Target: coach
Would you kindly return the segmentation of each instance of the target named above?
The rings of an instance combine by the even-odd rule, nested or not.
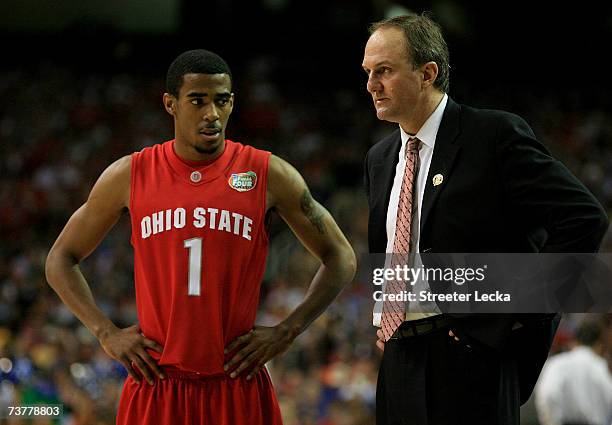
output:
[[[425,15],[411,15],[388,19],[371,25],[362,65],[368,76],[367,89],[371,96],[379,119],[400,124],[398,129],[372,147],[366,157],[365,176],[369,205],[369,248],[371,253],[465,252],[494,253],[527,252],[596,252],[609,223],[602,207],[587,189],[537,141],[531,129],[523,119],[507,112],[475,109],[455,102],[447,95],[449,84],[448,48],[438,25]],[[377,385],[377,424],[456,425],[519,424],[519,405],[528,399],[547,355],[558,323],[558,316],[451,316],[441,313],[436,305],[413,305],[384,303],[374,316],[375,325],[380,326],[377,344],[384,352]],[[386,292],[396,291],[387,284]]]

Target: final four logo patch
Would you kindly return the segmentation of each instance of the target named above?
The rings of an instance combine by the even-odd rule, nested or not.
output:
[[[248,191],[252,189],[256,186],[257,181],[257,177],[256,173],[252,171],[249,171],[245,173],[238,173],[232,174],[228,180],[229,186],[233,189],[240,192],[244,192]]]

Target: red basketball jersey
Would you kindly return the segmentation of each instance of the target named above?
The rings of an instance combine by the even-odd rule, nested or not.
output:
[[[146,148],[132,155],[130,208],[132,228],[136,297],[139,322],[144,335],[164,345],[163,354],[151,353],[160,365],[208,375],[223,374],[224,347],[236,337],[249,331],[254,324],[268,249],[268,237],[265,225],[267,174],[270,153],[227,140],[223,154],[211,163],[206,164],[185,162],[174,152],[174,140]]]

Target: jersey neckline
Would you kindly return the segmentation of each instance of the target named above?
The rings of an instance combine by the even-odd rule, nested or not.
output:
[[[238,145],[227,138],[225,141],[225,148],[222,154],[212,161],[201,163],[187,161],[179,157],[174,150],[175,139],[164,143],[164,155],[169,163],[174,173],[182,180],[192,185],[196,186],[211,181],[224,174],[226,170],[230,167],[235,157],[234,153]]]

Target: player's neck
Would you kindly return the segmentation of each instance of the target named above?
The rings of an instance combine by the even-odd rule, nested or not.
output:
[[[221,156],[225,149],[225,140],[222,140],[216,150],[212,152],[200,152],[195,147],[181,142],[177,139],[174,140],[173,147],[174,152],[180,160],[190,165],[197,165],[211,163]]]

